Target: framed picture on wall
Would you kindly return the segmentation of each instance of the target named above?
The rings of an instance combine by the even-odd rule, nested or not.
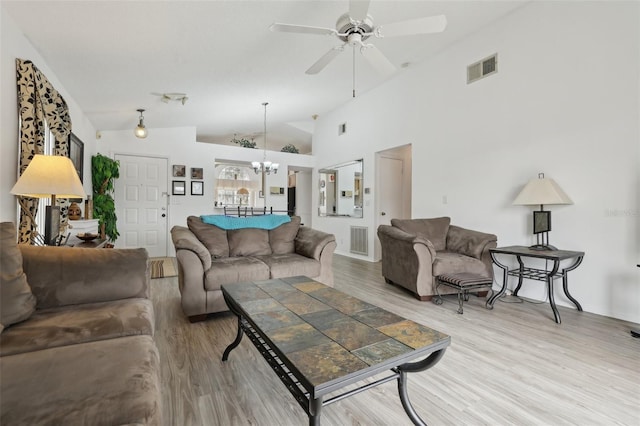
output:
[[[186,166],[184,165],[173,165],[173,177],[185,177],[186,173]]]
[[[203,182],[201,181],[192,181],[191,184],[191,195],[196,195],[201,196],[204,194],[203,189]]]
[[[191,179],[203,179],[203,168],[191,168]]]
[[[184,196],[186,192],[185,187],[185,181],[172,181],[172,195],[180,195]]]
[[[68,148],[68,156],[71,160],[76,170],[81,181],[83,181],[83,172],[84,148],[84,144],[75,134],[71,133],[69,137]]]

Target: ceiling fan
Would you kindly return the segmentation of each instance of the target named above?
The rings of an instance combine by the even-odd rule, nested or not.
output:
[[[344,43],[331,49],[320,58],[307,70],[305,74],[318,74],[349,45],[353,47],[355,56],[355,49],[359,48],[361,53],[374,68],[384,76],[393,73],[396,68],[376,46],[364,41],[371,37],[382,38],[442,32],[447,24],[446,16],[441,15],[418,18],[379,26],[374,25],[373,19],[368,13],[370,0],[349,0],[349,11],[338,18],[335,29],[331,28],[278,23],[271,24],[270,30],[277,32],[287,32],[307,34],[330,35],[335,36]]]

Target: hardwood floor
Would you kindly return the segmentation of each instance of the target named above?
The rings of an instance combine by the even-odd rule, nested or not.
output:
[[[334,259],[335,288],[452,336],[452,343],[441,361],[431,370],[409,375],[409,397],[420,416],[430,425],[640,425],[640,340],[630,336],[631,323],[560,307],[562,325],[555,324],[549,305],[522,302],[512,296],[498,302],[492,311],[484,309],[484,300],[473,296],[465,303],[463,316],[458,314],[456,296],[448,296],[442,306],[417,300],[401,289],[385,284],[380,272],[380,265],[336,255]],[[225,364],[221,361],[222,353],[236,335],[236,319],[229,313],[218,314],[200,323],[191,324],[181,312],[177,278],[152,279],[152,295],[156,316],[156,341],[160,352],[165,425],[307,425],[306,415],[246,337]],[[322,425],[411,425],[400,403],[394,381],[323,408]]]

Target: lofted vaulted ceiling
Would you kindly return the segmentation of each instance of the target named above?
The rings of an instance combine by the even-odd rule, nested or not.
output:
[[[255,138],[262,147],[263,102],[269,102],[267,114],[269,149],[279,150],[284,144],[293,143],[304,153],[311,151],[312,115],[320,116],[352,100],[352,54],[344,52],[316,76],[304,72],[322,55],[338,43],[334,37],[271,32],[268,27],[275,22],[333,28],[338,17],[349,9],[349,1],[54,1],[1,0],[2,13],[7,13],[35,47],[97,130],[133,130],[138,120],[137,108],[145,108],[145,123],[148,128],[194,126],[200,142],[227,143],[235,135]],[[526,1],[371,1],[369,12],[377,25],[432,15],[446,14],[448,25],[443,33],[371,40],[398,69],[392,76],[381,77],[361,56],[356,55],[356,90],[361,94],[402,73],[405,66],[414,66],[464,37],[473,37],[473,33],[523,5]],[[186,93],[189,101],[163,103],[155,93]]]

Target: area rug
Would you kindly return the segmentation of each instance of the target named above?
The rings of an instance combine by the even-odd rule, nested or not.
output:
[[[175,258],[171,257],[160,257],[156,258],[150,258],[151,274],[151,279],[160,278],[172,277],[177,276],[177,272],[175,264]]]

